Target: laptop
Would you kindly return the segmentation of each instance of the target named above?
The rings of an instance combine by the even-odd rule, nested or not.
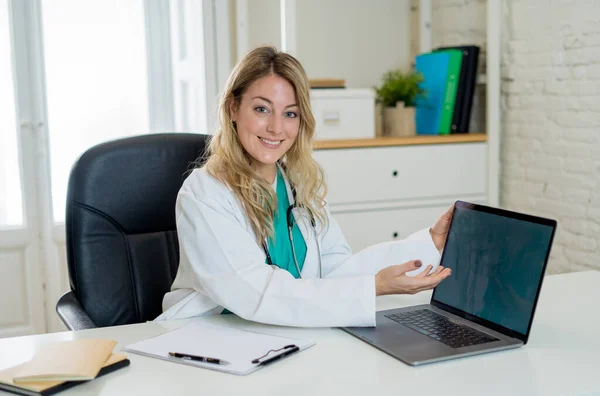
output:
[[[452,274],[435,288],[429,304],[376,312],[376,327],[345,327],[343,330],[407,364],[414,366],[468,356],[520,347],[527,343],[539,295],[557,224],[555,220],[547,219],[467,202],[457,201],[454,206],[453,215],[440,264],[452,270]]]

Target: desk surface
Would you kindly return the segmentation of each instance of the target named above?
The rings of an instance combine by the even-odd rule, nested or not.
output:
[[[417,394],[422,395],[461,394],[510,395],[596,395],[600,394],[600,338],[598,332],[600,317],[596,301],[600,301],[600,272],[582,272],[550,276],[545,279],[529,342],[522,348],[417,367],[410,367],[338,329],[305,329],[270,326],[244,321],[232,315],[217,316],[206,319],[212,323],[230,325],[295,338],[313,339],[316,345],[296,355],[247,376],[239,376],[177,364],[146,357],[130,354],[131,366],[60,394],[67,395],[112,395],[137,393],[141,395],[188,394],[311,395],[318,394],[337,395]],[[93,337],[114,339],[119,342],[119,347],[156,335],[189,322],[184,321],[157,322],[82,331],[0,339],[0,369],[28,360],[38,346],[54,341]],[[414,296],[388,296],[377,298],[378,310],[429,302],[430,292]]]

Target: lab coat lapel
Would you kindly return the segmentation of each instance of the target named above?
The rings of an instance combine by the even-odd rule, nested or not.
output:
[[[304,264],[301,272],[303,277],[312,278],[318,276],[318,249],[314,242],[318,243],[311,225],[310,220],[305,212],[297,208],[293,208],[292,213],[307,246],[307,251]],[[292,193],[291,185],[284,170],[279,163],[277,165],[283,175],[286,187],[288,198],[291,204],[295,204],[295,199]]]

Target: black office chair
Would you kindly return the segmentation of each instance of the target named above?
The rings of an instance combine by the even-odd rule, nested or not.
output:
[[[68,183],[66,214],[66,237],[67,257],[71,291],[64,294],[57,303],[56,310],[61,319],[70,330],[139,323],[155,319],[162,311],[162,298],[170,289],[178,268],[179,254],[175,218],[176,196],[185,178],[194,167],[194,162],[203,156],[207,140],[207,135],[178,133],[174,134],[153,134],[120,139],[95,146],[86,151],[73,166]]]

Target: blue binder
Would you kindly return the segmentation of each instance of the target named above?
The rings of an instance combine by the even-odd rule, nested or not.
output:
[[[439,128],[441,113],[443,107],[450,55],[445,52],[434,52],[416,56],[416,70],[422,74],[424,79],[420,86],[425,92],[422,98],[418,99],[415,104],[416,132],[423,135],[437,135],[439,132]]]

